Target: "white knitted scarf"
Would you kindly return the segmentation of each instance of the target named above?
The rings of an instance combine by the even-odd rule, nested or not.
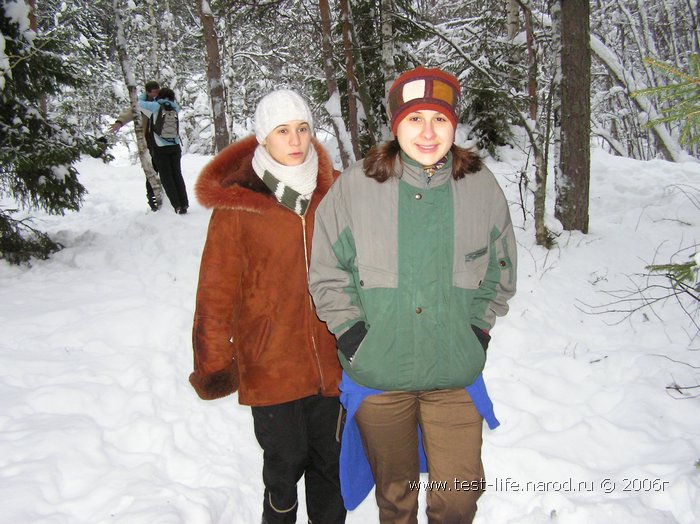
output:
[[[315,148],[312,144],[303,163],[295,166],[286,166],[274,160],[267,150],[261,144],[256,148],[252,161],[253,168],[256,174],[265,182],[265,171],[281,183],[276,188],[271,188],[280,204],[286,187],[290,188],[300,195],[302,199],[308,201],[316,188],[318,171],[318,157]]]

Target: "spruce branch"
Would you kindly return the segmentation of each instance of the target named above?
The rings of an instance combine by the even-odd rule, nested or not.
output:
[[[661,116],[648,122],[646,127],[652,127],[656,125],[677,122],[681,124],[680,142],[686,144],[700,144],[700,134],[698,130],[700,126],[700,54],[692,54],[689,60],[690,73],[686,73],[680,69],[650,57],[645,58],[644,62],[674,81],[665,85],[650,87],[631,93],[631,97],[648,96],[654,96],[667,106],[660,110]]]

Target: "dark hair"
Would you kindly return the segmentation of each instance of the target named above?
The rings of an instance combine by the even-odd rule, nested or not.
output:
[[[159,89],[160,87],[159,83],[156,81],[150,81],[146,82],[144,87],[147,92],[152,90],[155,89]]]
[[[172,101],[175,101],[175,94],[173,90],[169,88],[162,88],[156,97],[156,100],[165,99]]]
[[[395,168],[396,159],[401,150],[398,139],[394,139],[383,143],[372,148],[368,153],[363,162],[365,176],[372,178],[381,183],[396,175]],[[454,144],[449,148],[452,153],[452,175],[455,180],[463,179],[466,174],[474,173],[480,170],[482,166],[482,161],[480,157],[470,149],[460,147]]]

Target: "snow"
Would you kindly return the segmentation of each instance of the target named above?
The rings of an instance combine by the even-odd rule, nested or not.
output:
[[[4,13],[0,16],[4,16],[9,19],[11,23],[17,24],[22,38],[31,45],[36,37],[36,33],[30,28],[29,13],[29,8],[24,1],[5,1],[3,7]],[[12,67],[14,64],[10,62],[10,58],[6,53],[6,42],[5,35],[0,34],[0,90],[4,90],[6,78],[12,78]],[[17,61],[17,56],[12,58]]]
[[[35,33],[31,30],[29,17],[30,9],[26,2],[17,0],[4,2],[4,16],[8,18],[11,22],[16,24],[19,26],[19,30],[24,38],[31,43],[35,35]]]
[[[249,408],[238,405],[236,396],[210,402],[199,400],[187,381],[192,365],[190,333],[200,256],[210,212],[195,204],[192,186],[207,157],[185,154],[182,165],[192,202],[189,215],[176,215],[167,205],[156,214],[147,210],[142,169],[130,163],[128,152],[119,148],[109,166],[86,156],[78,167],[88,192],[82,211],[57,217],[35,214],[35,224],[66,246],[49,260],[18,268],[0,262],[0,324],[0,507],[3,523],[62,524],[87,523],[162,524],[259,523],[262,496],[261,453],[254,436]],[[638,275],[652,262],[665,262],[682,247],[691,247],[699,241],[698,210],[686,194],[699,175],[696,163],[640,162],[592,152],[590,234],[562,232],[551,252],[535,246],[532,219],[524,223],[516,179],[523,158],[514,150],[504,150],[501,162],[487,160],[509,198],[519,244],[519,289],[509,312],[494,328],[485,377],[502,426],[493,431],[484,428],[483,456],[488,486],[479,504],[476,523],[700,523],[700,398],[665,389],[670,385],[697,386],[700,382],[700,356],[693,326],[674,300],[628,315],[611,313],[612,293],[644,282]],[[346,521],[350,523],[378,522],[373,494]],[[305,521],[304,492],[300,489],[299,522]],[[422,493],[419,522],[426,523]]]

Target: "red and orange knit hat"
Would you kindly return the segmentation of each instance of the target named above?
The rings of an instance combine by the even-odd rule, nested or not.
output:
[[[458,121],[457,110],[460,94],[460,86],[458,80],[451,74],[439,69],[430,69],[420,66],[412,70],[405,72],[395,80],[389,91],[387,108],[391,123],[392,134],[396,135],[397,128],[402,119],[409,113],[422,109],[438,111],[447,116],[455,129]]]

